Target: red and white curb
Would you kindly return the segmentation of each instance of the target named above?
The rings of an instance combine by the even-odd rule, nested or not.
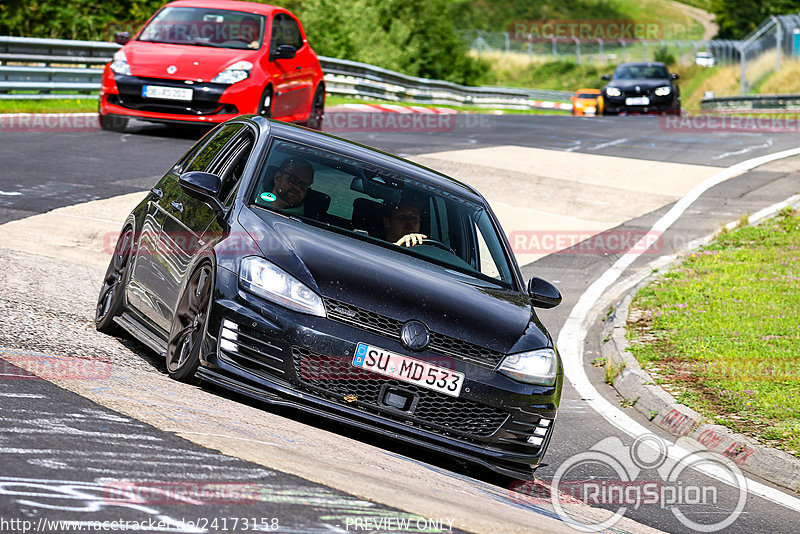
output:
[[[325,112],[350,112],[373,113],[400,113],[407,114],[414,113],[437,114],[455,114],[459,112],[453,109],[441,107],[407,106],[388,104],[359,104],[353,103],[327,108]]]
[[[442,107],[408,106],[389,104],[361,104],[351,103],[325,109],[328,112],[351,112],[374,113],[400,113],[453,114],[460,113],[456,110]],[[568,103],[535,100],[528,103],[534,108],[551,109],[570,111],[572,110],[572,105]],[[489,113],[500,111],[487,108],[486,112]]]

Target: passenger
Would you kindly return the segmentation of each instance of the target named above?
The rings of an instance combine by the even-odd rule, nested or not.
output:
[[[390,208],[383,219],[383,224],[385,231],[384,239],[393,243],[399,246],[409,247],[422,244],[427,236],[420,233],[421,211],[417,204],[407,200],[402,200],[398,205]]]
[[[287,214],[300,215],[306,215],[306,207],[304,203],[308,192],[314,180],[314,169],[308,162],[300,158],[290,157],[283,161],[276,171],[274,178],[274,183],[271,193],[271,197],[267,194],[265,200],[271,201],[271,206]]]

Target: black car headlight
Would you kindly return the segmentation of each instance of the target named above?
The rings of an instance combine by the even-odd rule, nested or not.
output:
[[[622,94],[620,89],[615,87],[608,87],[607,86],[606,91],[607,96],[614,97],[622,96],[620,95]]]
[[[663,86],[655,89],[654,94],[657,96],[668,96],[671,92],[671,87],[669,86]]]
[[[555,382],[558,367],[556,354],[553,349],[547,348],[537,350],[508,355],[504,359],[498,369],[498,371],[510,377],[523,382],[539,385],[548,386],[552,386]]]
[[[304,284],[280,268],[263,258],[252,256],[242,259],[239,274],[239,282],[242,288],[256,295],[298,312],[324,317],[326,316],[324,305],[320,296]]]

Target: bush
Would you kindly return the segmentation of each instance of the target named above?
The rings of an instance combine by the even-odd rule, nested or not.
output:
[[[390,0],[380,3],[369,0],[306,0],[299,8],[297,14],[302,21],[310,42],[318,54],[368,63],[414,76],[442,79],[464,84],[479,84],[487,67],[481,61],[467,56],[467,46],[456,34],[450,14],[448,0]]]
[[[654,57],[655,61],[661,62],[668,66],[674,65],[676,62],[676,58],[668,49],[665,45],[664,45],[654,51]]]

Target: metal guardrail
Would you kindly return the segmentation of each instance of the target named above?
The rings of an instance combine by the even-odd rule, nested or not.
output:
[[[102,67],[121,46],[114,43],[0,36],[0,99],[78,98],[97,97],[102,74]],[[522,109],[537,107],[537,101],[568,102],[572,93],[563,91],[534,90],[496,87],[468,87],[445,81],[413,77],[364,63],[320,56],[320,60],[325,77],[327,93],[332,95],[442,105],[473,105],[483,107],[500,107]]]
[[[701,100],[701,109],[703,112],[726,113],[757,113],[776,112],[795,113],[800,112],[800,94],[778,94],[776,95],[757,95],[728,97],[708,98]]]

